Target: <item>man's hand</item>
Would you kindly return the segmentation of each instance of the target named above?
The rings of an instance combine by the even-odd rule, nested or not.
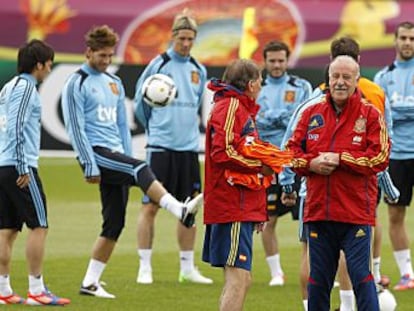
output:
[[[261,174],[264,176],[269,176],[273,174],[275,172],[271,169],[272,168],[266,165],[264,163],[261,170]]]
[[[285,206],[291,207],[295,205],[296,203],[297,198],[297,194],[296,191],[292,191],[294,192],[287,194],[289,193],[282,192],[281,196],[281,200],[282,204],[287,205]]]
[[[21,175],[17,178],[16,183],[17,186],[22,189],[28,186],[28,185],[30,181],[30,175],[28,174],[23,174],[25,175]]]
[[[92,184],[96,184],[100,183],[101,179],[101,177],[99,176],[89,176],[91,177],[86,177],[87,184],[88,183]]]
[[[310,170],[315,173],[322,175],[329,175],[338,167],[339,163],[339,153],[325,152],[324,153],[320,153],[319,156],[311,160],[310,165]]]

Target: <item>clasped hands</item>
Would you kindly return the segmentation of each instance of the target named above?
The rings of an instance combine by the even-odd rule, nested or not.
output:
[[[339,165],[339,153],[329,152],[321,152],[318,156],[312,159],[310,163],[310,171],[311,171],[317,174],[324,175],[330,175]]]

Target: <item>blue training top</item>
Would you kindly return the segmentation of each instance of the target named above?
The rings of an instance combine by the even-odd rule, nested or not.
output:
[[[64,85],[62,96],[62,106],[65,125],[71,142],[81,164],[84,165],[84,171],[85,177],[96,176],[100,175],[99,169],[95,160],[92,148],[96,146],[104,147],[130,156],[132,154],[131,145],[131,135],[127,121],[125,105],[125,92],[120,78],[111,74],[98,72],[85,63],[82,65],[80,70],[70,76]]]
[[[36,88],[37,80],[31,74],[22,73],[5,84],[0,94],[0,166],[16,166],[19,175],[29,174],[29,167],[38,167],[38,162],[40,146],[41,124],[41,106],[39,93]]]
[[[205,67],[190,56],[182,56],[175,52],[170,48],[167,52],[157,56],[148,65],[138,80],[136,86],[135,102],[136,106],[135,112],[138,119],[145,129],[147,137],[147,143],[149,147],[162,148],[178,151],[199,151],[199,121],[198,112],[202,101],[202,97],[205,87],[207,76]],[[141,90],[143,84],[146,78],[157,73],[164,74],[171,77],[174,81],[177,88],[177,97],[171,104],[165,107],[157,108],[152,108],[143,101]]]

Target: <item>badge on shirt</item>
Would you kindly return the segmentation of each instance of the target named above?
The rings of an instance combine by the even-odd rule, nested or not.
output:
[[[324,126],[324,120],[322,116],[323,115],[317,114],[312,116],[309,122],[308,128],[308,132],[312,131],[313,130],[321,127]]]
[[[295,93],[297,92],[290,90],[289,91],[285,91],[284,101],[288,103],[294,103],[295,101]]]
[[[110,85],[111,90],[115,95],[119,95],[119,91],[117,87],[117,84],[115,83],[109,83],[109,87]]]
[[[200,77],[198,72],[196,71],[192,71],[191,74],[191,82],[195,84],[199,84],[200,80]]]
[[[367,120],[361,116],[355,121],[354,130],[357,133],[362,133],[366,132],[366,126]]]

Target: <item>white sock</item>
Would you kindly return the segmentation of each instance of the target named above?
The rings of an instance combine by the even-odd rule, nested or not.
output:
[[[354,294],[352,290],[340,290],[340,302],[341,300],[340,309],[342,311],[354,311],[355,299]]]
[[[278,252],[277,254],[267,257],[266,260],[268,264],[272,278],[278,275],[284,275],[283,271],[281,267],[280,260],[280,255]]]
[[[381,259],[380,257],[375,257],[377,258],[373,258],[373,275],[375,283],[379,283],[381,280],[381,275],[380,271]]]
[[[308,301],[309,300],[305,299],[301,302],[303,302],[304,311],[308,311]]]
[[[0,275],[0,296],[8,296],[12,294],[13,292],[10,283],[10,279],[9,275]]]
[[[150,271],[152,270],[151,261],[152,253],[152,249],[138,249],[138,253],[140,261],[140,264],[139,269],[142,270]]]
[[[102,274],[106,266],[106,264],[97,260],[91,258],[88,265],[87,271],[84,277],[82,284],[82,286],[86,287],[93,284],[99,284],[99,281]]]
[[[181,273],[186,274],[188,274],[192,272],[194,268],[194,251],[181,251],[179,252],[180,258],[180,269]]]
[[[167,193],[161,197],[159,204],[160,206],[170,212],[174,215],[179,219],[181,219],[182,214],[183,204],[173,197],[170,193]]]
[[[38,295],[45,291],[46,290],[43,282],[43,278],[42,275],[37,276],[29,275],[28,280],[29,278],[29,292],[34,295]]]
[[[414,275],[412,266],[411,261],[410,250],[408,249],[404,249],[406,250],[394,251],[394,257],[396,261],[400,271],[401,276],[403,276],[407,274],[412,278],[414,278]]]

